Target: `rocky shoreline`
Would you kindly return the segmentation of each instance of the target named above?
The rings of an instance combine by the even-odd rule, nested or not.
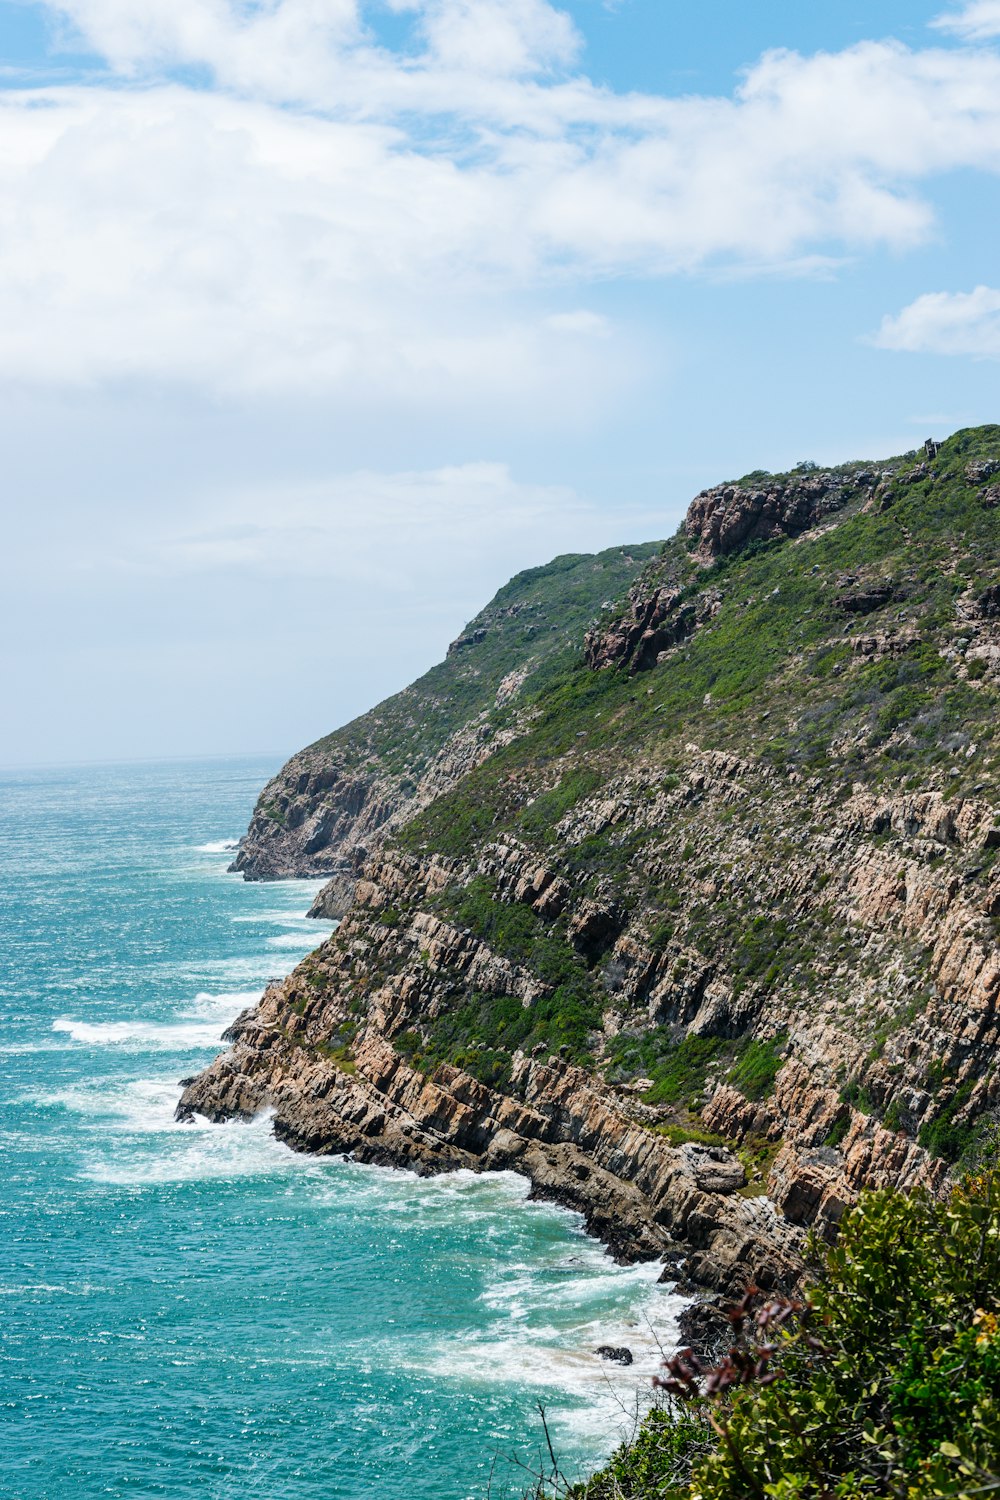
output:
[[[664,1280],[735,1297],[752,1281],[765,1287],[791,1286],[799,1276],[801,1232],[783,1220],[767,1197],[742,1198],[745,1171],[730,1150],[688,1144],[677,1148],[628,1116],[618,1101],[581,1070],[555,1058],[516,1057],[510,1093],[499,1094],[457,1069],[442,1065],[429,1079],[408,1066],[375,1027],[356,1041],[348,1069],[288,1034],[301,997],[294,977],[269,990],[258,1007],[243,1014],[227,1034],[234,1046],[184,1089],[177,1118],[199,1115],[218,1121],[272,1112],[275,1135],[294,1149],[321,1155],[344,1155],[363,1163],[412,1169],[423,1176],[463,1168],[476,1171],[513,1170],[531,1180],[531,1197],[573,1209],[620,1264],[662,1259]]]
[[[218,1120],[272,1111],[276,1133],[295,1148],[429,1172],[512,1169],[530,1178],[533,1194],[573,1207],[619,1260],[662,1259],[665,1277],[719,1298],[797,1281],[807,1229],[833,1240],[843,1215],[866,1188],[942,1190],[1000,1109],[1000,745],[995,736],[1000,660],[996,508],[982,481],[999,464],[1000,428],[959,434],[920,462],[746,479],[703,492],[692,504],[684,532],[628,576],[534,699],[523,697],[539,623],[563,607],[539,569],[530,603],[502,594],[455,646],[438,684],[475,694],[475,713],[432,742],[416,777],[403,764],[428,697],[385,704],[349,768],[342,749],[302,752],[263,793],[236,866],[256,878],[333,871],[314,913],[343,919],[336,933],[232,1027],[232,1047],[185,1089],[179,1112]]]
[[[995,835],[989,805],[922,794],[882,800],[860,792],[837,809],[816,805],[813,813],[828,828],[825,844],[766,875],[758,855],[757,886],[793,896],[805,923],[811,890],[844,916],[868,955],[869,979],[863,997],[853,992],[847,1014],[866,1013],[867,1026],[831,1025],[829,1009],[799,1014],[775,1007],[745,1012],[741,1024],[790,1038],[770,1098],[756,1103],[723,1080],[710,1089],[701,1122],[727,1144],[674,1143],[657,1128],[664,1113],[547,1049],[515,1053],[504,1089],[492,1088],[456,1066],[417,1069],[397,1050],[396,1038],[447,1010],[466,991],[518,995],[528,1007],[544,992],[534,976],[439,914],[441,894],[488,875],[506,901],[558,916],[571,941],[585,948],[599,939],[615,977],[615,997],[604,1023],[610,1036],[636,1008],[709,1034],[732,1025],[730,986],[713,965],[675,981],[671,947],[658,956],[647,947],[640,925],[578,893],[558,870],[538,866],[528,850],[509,839],[486,847],[474,864],[388,849],[369,860],[338,931],[230,1028],[231,1047],[185,1089],[178,1114],[221,1120],[273,1111],[275,1134],[295,1149],[432,1173],[456,1169],[515,1170],[530,1178],[533,1195],[574,1208],[618,1260],[663,1259],[665,1277],[716,1295],[738,1296],[747,1284],[789,1287],[800,1274],[803,1231],[813,1224],[832,1236],[840,1216],[864,1186],[940,1186],[948,1172],[908,1135],[882,1127],[861,1102],[847,1105],[835,1079],[864,1071],[869,1093],[912,1076],[910,1107],[927,1112],[931,1097],[918,1086],[935,1054],[963,1059],[956,1085],[987,1104],[995,1086],[987,1068],[996,1045],[1000,968],[981,915],[997,897],[955,877]],[[668,795],[679,806],[696,787],[702,820],[717,824],[719,806],[750,795],[760,768],[692,752],[687,781]],[[901,988],[923,982],[928,954],[936,995],[877,1059],[871,1055],[868,1027],[878,1030]],[[602,816],[642,816],[668,825],[670,816],[630,783],[601,789]],[[737,1151],[740,1141],[774,1142],[765,1181],[753,1192]],[[898,958],[899,941],[909,938],[922,958],[911,982]],[[564,832],[567,841],[586,835],[590,815],[584,802]],[[891,954],[891,997],[881,979]],[[773,807],[783,793],[773,782],[766,790]]]

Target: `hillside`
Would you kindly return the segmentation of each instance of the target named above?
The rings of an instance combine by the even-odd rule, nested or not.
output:
[[[963,431],[929,454],[823,472],[749,476],[698,495],[679,534],[620,583],[617,600],[588,628],[577,613],[575,650],[556,650],[521,688],[516,714],[436,797],[413,800],[370,854],[342,927],[232,1028],[234,1046],[186,1090],[180,1109],[220,1118],[273,1108],[277,1133],[298,1147],[440,1171],[457,1165],[512,1167],[531,1176],[535,1191],[578,1207],[620,1258],[664,1256],[665,1275],[722,1292],[794,1282],[806,1224],[830,1235],[863,1187],[938,1186],[976,1145],[997,1104],[1000,883],[1000,427]],[[468,690],[477,717],[499,680],[500,663]],[[400,739],[397,776],[411,748],[415,726]]]
[[[241,841],[233,869],[254,880],[320,875],[336,876],[317,903],[316,915],[339,916],[349,903],[355,877],[369,852],[386,832],[433,799],[518,731],[519,707],[578,652],[580,635],[606,602],[616,600],[660,546],[654,543],[590,554],[566,555],[515,576],[451,645],[446,659],[405,690],[295,755],[261,792],[248,833]]]

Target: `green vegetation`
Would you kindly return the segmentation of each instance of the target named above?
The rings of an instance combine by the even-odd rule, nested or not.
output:
[[[455,921],[489,944],[494,951],[513,962],[527,967],[542,984],[551,987],[556,995],[590,1009],[595,1021],[598,1015],[593,1011],[595,985],[584,961],[567,942],[563,922],[547,923],[528,906],[498,900],[490,881],[477,876],[467,886],[452,894],[450,911]]]
[[[466,887],[447,891],[439,904],[440,912],[490,945],[495,953],[528,970],[547,991],[527,1005],[516,995],[472,993],[458,997],[455,1006],[426,1021],[420,1031],[411,1030],[395,1038],[395,1047],[426,1072],[445,1062],[465,1069],[481,1080],[497,1087],[510,1080],[511,1052],[542,1045],[577,1062],[592,1063],[591,1038],[601,1019],[600,993],[585,962],[566,941],[564,923],[547,924],[527,906],[499,901],[491,882],[479,876]]]
[[[491,1088],[504,1089],[510,1084],[512,1069],[511,1050],[519,1044],[521,1002],[508,997],[492,1000],[478,996],[472,1003],[429,1026],[427,1036],[414,1029],[405,1030],[394,1038],[394,1047],[415,1067],[428,1075],[444,1063],[460,1068]],[[499,1047],[487,1047],[473,1038],[484,1033],[491,1034],[507,1045]]]
[[[981,794],[1000,785],[1000,692],[993,673],[965,661],[970,602],[996,583],[1000,510],[985,507],[969,461],[1000,459],[1000,427],[959,433],[943,445],[926,475],[913,457],[894,460],[875,497],[860,489],[830,521],[795,540],[774,538],[701,566],[682,533],[650,555],[632,597],[669,593],[696,605],[702,622],[695,632],[640,672],[588,669],[575,649],[553,654],[522,691],[520,733],[397,833],[399,844],[415,853],[436,851],[471,864],[484,844],[508,835],[537,852],[583,895],[639,917],[651,959],[646,977],[632,958],[622,1001],[611,951],[586,960],[572,952],[563,923],[551,924],[474,883],[445,913],[532,974],[552,997],[529,1006],[465,992],[423,1030],[417,1054],[425,1064],[468,1057],[481,1076],[502,1066],[493,1054],[543,1044],[580,1060],[590,1056],[605,1007],[622,1008],[624,1026],[599,1055],[608,1081],[650,1078],[646,1102],[677,1112],[670,1128],[698,1131],[703,1097],[724,1080],[760,1104],[773,1093],[786,1038],[759,1033],[763,1010],[826,1001],[852,969],[877,988],[878,962],[843,912],[842,893],[818,899],[829,872],[806,894],[780,877],[802,860],[805,839],[823,835],[811,809],[843,802],[857,783],[877,791],[943,786],[946,795]],[[870,1038],[868,1063],[883,1063],[877,1086],[857,1064],[841,1090],[842,1101],[896,1129],[908,1128],[903,1096],[885,1082],[902,1068],[897,1041],[933,992],[927,950],[900,937],[897,950],[906,1001],[881,1017]],[[920,1144],[949,1163],[961,1160],[977,1139],[963,1112],[969,1096],[951,1085],[921,1129]],[[723,751],[763,768],[758,779],[737,777],[733,797],[702,809],[699,787],[687,785],[691,743],[703,754]],[[732,1035],[684,1036],[707,983],[729,990],[734,1010],[711,1028]],[[602,824],[600,789],[631,772],[628,809]],[[632,606],[622,590],[604,619],[629,624]],[[767,817],[766,769],[781,800],[781,824]],[[998,851],[986,848],[964,862],[972,875],[989,869]],[[654,983],[664,1025],[648,1025],[643,1004]],[[825,1142],[839,1146],[851,1123],[845,1109]],[[887,828],[872,839],[887,848],[897,836]],[[654,818],[650,809],[670,796],[670,812]],[[563,819],[569,831],[555,846],[554,829]],[[860,466],[839,470],[846,483]]]
[[[728,1082],[750,1100],[761,1101],[769,1097],[773,1091],[775,1080],[784,1060],[783,1049],[787,1042],[787,1034],[771,1040],[752,1040],[741,1052],[728,1075]]]
[[[860,1080],[852,1079],[840,1090],[840,1098],[842,1102],[848,1104],[861,1113],[872,1114],[875,1108],[869,1089]]]
[[[969,1123],[962,1124],[956,1123],[956,1117],[967,1104],[971,1095],[973,1086],[970,1081],[958,1087],[947,1104],[920,1128],[919,1143],[934,1156],[950,1162],[957,1162],[974,1146],[980,1133],[977,1126]]]
[[[644,1096],[646,1103],[696,1108],[706,1085],[710,1066],[721,1058],[727,1047],[725,1040],[714,1037],[686,1036],[679,1043],[670,1028],[661,1027],[636,1035],[624,1032],[614,1039],[609,1049],[610,1064],[608,1072],[612,1079],[640,1075],[652,1079],[652,1086]]]
[[[741,1091],[749,1099],[762,1100],[769,1095],[783,1060],[781,1053],[786,1036],[767,1041],[688,1035],[678,1041],[671,1027],[659,1027],[640,1033],[620,1033],[609,1046],[608,1076],[614,1080],[643,1075],[653,1082],[643,1097],[646,1103],[696,1110],[711,1073]]]
[[[926,1195],[869,1194],[845,1219],[837,1248],[825,1251],[804,1304],[766,1297],[749,1298],[737,1314],[738,1347],[715,1371],[700,1373],[690,1361],[674,1360],[665,1375],[666,1397],[604,1471],[571,1491],[576,1500],[855,1500],[867,1495],[906,1500],[968,1499],[1000,1490],[1000,1177],[995,1173],[968,1179],[945,1202]]]
[[[436,966],[433,1002],[393,1042],[422,1071],[451,1063],[496,1089],[512,1089],[514,1052],[561,1053],[620,1085],[640,1078],[657,1132],[672,1144],[729,1145],[744,1163],[747,1197],[763,1191],[785,1125],[772,1098],[797,1014],[822,1005],[822,1024],[852,1042],[835,1082],[841,1102],[823,1145],[838,1148],[854,1127],[914,1131],[920,1079],[934,1101],[919,1130],[919,1145],[948,1165],[968,1164],[982,1143],[982,1120],[967,1119],[974,1086],[926,1059],[944,1022],[927,937],[946,887],[972,908],[964,929],[971,944],[1000,934],[993,889],[1000,850],[976,807],[964,821],[883,804],[905,790],[995,806],[1000,784],[1000,685],[994,665],[971,655],[996,633],[1000,508],[985,502],[971,461],[1000,462],[1000,426],[955,434],[927,467],[910,454],[852,491],[845,506],[802,537],[758,541],[707,564],[693,538],[557,561],[518,576],[471,625],[448,659],[416,684],[311,750],[317,763],[388,773],[409,790],[453,732],[467,725],[494,752],[394,835],[403,851],[452,857],[452,886],[430,898],[401,895],[372,921],[394,930],[406,924],[411,899],[484,943],[504,964]],[[837,1249],[814,1249],[817,1267],[805,1308],[758,1300],[746,1310],[738,1356],[702,1384],[675,1365],[667,1398],[605,1471],[578,1492],[592,1500],[852,1500],[869,1495],[925,1500],[1000,1490],[1000,1188],[981,1176],[942,1200],[870,1195],[846,1219]],[[497,870],[496,840],[518,845],[568,883],[574,924],[542,917],[476,869]],[[675,610],[674,622],[629,664],[592,671],[583,659],[583,630],[595,620],[638,633],[643,603]],[[698,1115],[707,1096],[723,1082],[743,1093],[760,1136],[725,1143]],[[407,946],[382,932],[370,962],[359,943],[350,983],[380,983]],[[963,1040],[963,1068],[988,1074],[985,1044]],[[350,1037],[335,1037],[329,1055],[350,1068]],[[308,1022],[319,978],[306,977],[301,1013]],[[745,492],[769,477],[756,473],[737,483]],[[912,1024],[930,1001],[927,1026]]]
[[[559,1052],[580,1063],[592,1062],[588,1043],[598,1017],[592,1006],[570,988],[559,986],[552,995],[542,997],[526,1007],[517,996],[473,994],[468,1000],[424,1023],[420,1030],[408,1029],[394,1039],[394,1046],[416,1066],[428,1073],[444,1062],[463,1069],[493,1087],[503,1087],[511,1081],[511,1054],[516,1050],[528,1051],[542,1043],[548,1052]]]
[[[523,669],[528,675],[528,692],[537,692],[578,653],[580,639],[606,599],[620,597],[645,563],[659,553],[661,542],[613,548],[599,554],[567,554],[516,575],[466,627],[448,658],[401,692],[304,751],[314,762],[352,769],[368,763],[391,774],[417,776],[452,733],[486,710],[499,725],[509,716],[493,706],[502,681],[512,672]]]
[[[682,596],[720,595],[715,615],[660,664],[634,678],[615,670],[589,671],[572,651],[558,658],[524,692],[535,713],[529,732],[494,756],[410,824],[401,837],[405,846],[460,854],[503,827],[545,841],[551,812],[561,816],[592,777],[606,778],[641,755],[645,765],[668,764],[685,742],[759,756],[781,770],[833,776],[837,784],[893,782],[944,767],[958,792],[1000,769],[1000,693],[980,665],[967,675],[959,651],[944,655],[962,638],[955,600],[992,584],[1000,534],[1000,511],[985,509],[964,474],[967,462],[1000,454],[1000,427],[958,433],[941,447],[930,478],[890,484],[882,509],[848,505],[833,525],[807,534],[800,544],[780,540],[749,546],[700,570],[690,561],[682,535],[673,539],[649,562],[637,589],[678,586]],[[620,878],[642,851],[611,828],[569,851],[576,870]],[[839,591],[887,581],[893,587],[885,602],[860,619],[839,607]],[[892,654],[874,657],[852,649],[858,638],[880,632],[897,642]],[[525,805],[544,769],[559,760],[557,787]],[[777,954],[766,965],[750,943],[746,956],[750,978],[766,975]],[[975,743],[974,761],[958,754]]]
[[[538,796],[520,815],[520,824],[527,834],[551,838],[556,824],[570,808],[601,784],[601,776],[592,768],[584,767],[566,774],[553,789]]]
[[[732,1145],[725,1137],[713,1132],[679,1123],[663,1123],[654,1127],[656,1133],[666,1138],[671,1145],[679,1146],[687,1143],[716,1147]]]
[[[783,1144],[781,1139],[769,1140],[756,1136],[750,1136],[742,1143],[733,1147],[745,1170],[747,1177],[747,1182],[740,1192],[743,1197],[756,1197],[766,1195],[770,1170]]]

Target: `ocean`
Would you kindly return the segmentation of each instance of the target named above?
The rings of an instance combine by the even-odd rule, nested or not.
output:
[[[683,1303],[656,1282],[657,1267],[618,1268],[584,1232],[576,1214],[527,1201],[527,1183],[512,1174],[432,1178],[295,1154],[274,1140],[267,1120],[221,1125],[174,1123],[181,1081],[212,1059],[226,1025],[331,929],[304,917],[317,883],[247,884],[226,870],[259,790],[278,764],[262,758],[0,773],[0,1497],[33,1500],[163,1496],[179,1500],[480,1500],[519,1496],[546,1459],[541,1405],[563,1470],[578,1477],[604,1457],[633,1422]],[[592,1352],[599,1343],[628,1344],[637,1358],[630,1370],[602,1363]]]

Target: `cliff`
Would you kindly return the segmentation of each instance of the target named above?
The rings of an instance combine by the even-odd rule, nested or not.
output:
[[[581,633],[606,602],[614,601],[658,549],[657,543],[596,553],[567,555],[515,576],[449,647],[447,658],[421,679],[365,715],[296,754],[262,792],[232,868],[253,881],[328,874],[332,879],[316,904],[315,915],[339,917],[349,906],[355,878],[368,854],[393,827],[430,802],[519,732],[520,705],[577,652]]]
[[[598,622],[523,687],[516,712],[462,769],[382,823],[338,932],[233,1028],[233,1046],[185,1091],[180,1110],[221,1118],[273,1109],[276,1131],[295,1146],[436,1171],[462,1164],[525,1171],[537,1192],[577,1206],[619,1257],[666,1256],[666,1273],[722,1292],[794,1280],[805,1225],[832,1236],[845,1209],[867,1185],[940,1187],[977,1144],[999,1101],[1000,599],[999,428],[962,432],[923,458],[743,480],[696,497],[682,531],[626,579]]]

